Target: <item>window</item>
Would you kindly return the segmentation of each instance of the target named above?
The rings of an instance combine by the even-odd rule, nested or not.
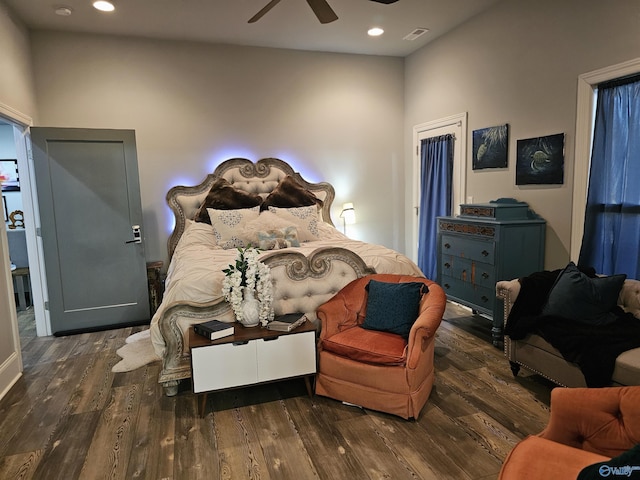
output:
[[[640,238],[640,186],[637,181],[637,173],[640,166],[640,75],[599,84],[585,219],[579,263],[594,267],[599,274],[625,273],[631,278],[638,278],[640,267],[639,260]]]

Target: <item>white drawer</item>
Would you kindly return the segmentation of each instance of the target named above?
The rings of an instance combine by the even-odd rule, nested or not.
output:
[[[314,374],[316,369],[315,330],[302,333],[287,335],[282,335],[272,340],[257,340],[258,374],[258,381],[260,382],[303,375]]]
[[[231,343],[199,347],[191,349],[193,387],[194,393],[216,390],[257,383],[257,364],[256,341],[236,345]]]
[[[280,335],[269,339],[257,339],[242,343],[225,343],[191,348],[193,388],[194,393],[206,392],[311,374],[316,372],[315,330],[300,333]]]

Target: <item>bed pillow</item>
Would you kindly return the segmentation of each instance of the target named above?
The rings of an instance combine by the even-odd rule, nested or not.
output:
[[[270,207],[278,207],[283,208],[300,207],[314,205],[322,206],[323,202],[314,195],[313,193],[302,186],[291,176],[287,175],[280,181],[276,187],[263,201],[261,209],[266,210]]]
[[[244,225],[244,230],[242,235],[245,240],[257,246],[259,242],[258,233],[274,229],[280,229],[292,226],[294,224],[268,211],[264,211],[255,219],[248,222]]]
[[[297,230],[299,241],[304,242],[317,240],[321,239],[318,226],[320,222],[316,205],[310,205],[312,206],[287,208],[269,207],[269,212],[275,214],[279,219],[284,220],[290,225],[294,225]]]
[[[193,219],[197,222],[201,222],[210,224],[210,217],[206,209],[227,210],[244,209],[259,206],[262,202],[260,195],[246,192],[234,187],[225,178],[220,178],[215,181],[205,199]]]
[[[421,282],[409,282],[393,283],[371,280],[366,287],[368,294],[365,320],[361,326],[366,329],[396,333],[406,339],[409,335],[411,328],[419,316],[419,309],[422,295],[428,291],[428,286]]]
[[[203,223],[196,222],[192,220],[186,219],[185,224],[185,229],[176,247],[182,249],[192,247],[205,246],[209,248],[216,248],[217,243],[210,225]]]
[[[216,239],[217,245],[224,249],[239,248],[247,247],[249,243],[243,234],[245,224],[250,221],[259,217],[259,206],[254,207],[247,209],[218,210],[214,209],[207,209],[214,235]]]
[[[574,263],[570,262],[558,276],[550,292],[546,303],[542,311],[542,315],[549,315],[561,317],[592,325],[605,325],[614,321],[618,317],[610,311],[616,305],[621,288],[626,278],[625,274],[590,278],[579,270]]]
[[[297,229],[293,226],[277,229],[272,229],[265,231],[258,232],[258,237],[259,241],[258,245],[261,250],[274,250],[292,247],[296,247],[300,246],[297,234]]]

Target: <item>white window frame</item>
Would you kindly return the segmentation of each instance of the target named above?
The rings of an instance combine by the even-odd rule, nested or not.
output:
[[[576,127],[574,166],[572,221],[571,231],[570,254],[572,260],[577,263],[582,242],[587,199],[588,186],[596,102],[597,87],[599,83],[630,75],[640,73],[640,57],[632,60],[583,74],[578,77]]]

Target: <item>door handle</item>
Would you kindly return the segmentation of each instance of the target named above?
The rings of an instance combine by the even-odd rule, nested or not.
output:
[[[125,244],[138,243],[142,243],[141,230],[140,226],[138,225],[132,225],[133,239],[125,242]]]

